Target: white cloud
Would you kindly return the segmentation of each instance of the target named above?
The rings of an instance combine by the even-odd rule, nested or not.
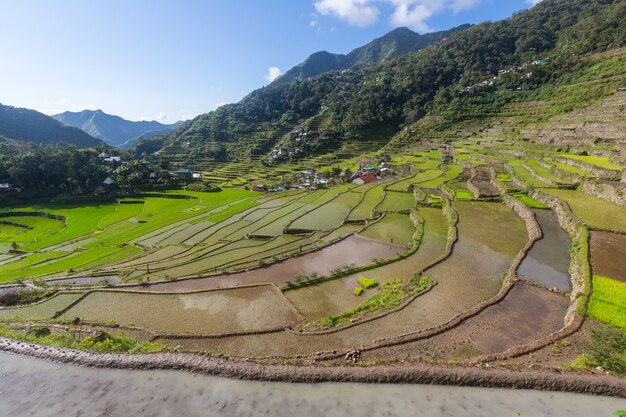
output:
[[[430,32],[431,30],[426,21],[428,19],[445,8],[444,0],[390,0],[394,7],[394,11],[390,17],[390,21],[393,26],[406,26],[419,32]]]
[[[162,122],[167,120],[168,119],[168,115],[166,114],[167,113],[161,112],[157,115],[156,119],[157,121]]]
[[[354,26],[361,27],[369,26],[377,21],[380,13],[379,9],[374,3],[386,3],[392,6],[393,10],[389,18],[391,25],[396,27],[405,26],[422,33],[432,31],[426,21],[433,16],[447,11],[456,14],[475,7],[484,0],[315,0],[314,5],[315,9],[319,14],[333,16]],[[525,0],[535,3],[542,0]]]
[[[318,21],[314,20],[311,20],[309,24],[310,27],[314,28],[318,26]]]
[[[366,27],[371,25],[378,21],[379,13],[379,9],[372,4],[371,0],[317,0],[314,4],[315,10],[322,15],[330,15],[344,21],[353,26],[362,27]]]
[[[268,82],[272,82],[273,81],[281,75],[283,74],[279,67],[269,67],[268,70],[267,74],[265,78]]]
[[[449,5],[449,7],[455,14],[472,8],[479,4],[482,0],[452,0]]]
[[[526,0],[526,2],[533,6],[534,6],[542,1],[543,0]]]

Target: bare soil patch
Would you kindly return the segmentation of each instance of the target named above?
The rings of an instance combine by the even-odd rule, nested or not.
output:
[[[435,357],[442,360],[453,359],[466,360],[476,356],[503,352],[512,347],[528,343],[559,330],[563,325],[563,321],[568,305],[568,300],[565,296],[523,283],[517,283],[500,303],[488,308],[476,316],[469,319],[454,329],[431,338],[408,344],[368,352],[364,355],[364,360],[383,357],[390,358],[414,358]]]
[[[594,231],[590,233],[591,263],[594,274],[609,277],[626,283],[626,235],[605,232]]]

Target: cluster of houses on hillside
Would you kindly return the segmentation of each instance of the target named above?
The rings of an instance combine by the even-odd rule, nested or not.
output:
[[[378,166],[368,167],[361,167],[353,174],[349,169],[338,172],[334,176],[329,172],[324,173],[315,171],[311,169],[295,173],[291,183],[287,183],[283,181],[278,185],[271,187],[261,183],[257,183],[252,187],[254,191],[267,191],[271,192],[289,190],[303,189],[312,191],[333,184],[350,182],[357,185],[365,184],[381,180],[383,176],[391,175],[392,171],[386,162],[381,162]]]
[[[143,177],[150,182],[163,181],[174,181],[178,180],[191,181],[197,181],[201,179],[201,174],[186,168],[179,169],[175,171],[164,170],[152,171],[147,167],[147,163],[142,163],[138,168]],[[101,152],[98,156],[105,164],[117,167],[129,164],[125,161],[119,156],[114,156],[110,155],[105,152]],[[94,193],[99,194],[104,194],[117,185],[115,179],[108,175],[101,183]]]
[[[518,74],[524,71],[529,65],[529,64],[524,64],[524,65],[498,70],[498,74],[489,80],[484,80],[475,85],[466,86],[459,92],[462,94],[470,94],[476,90],[484,89],[495,85],[495,81],[503,77],[507,76],[511,74]],[[537,60],[530,64],[530,65],[535,66],[541,66],[546,65],[546,60]],[[533,76],[533,72],[530,71],[522,75],[522,78],[529,79]],[[520,90],[523,88],[519,85],[515,90]]]
[[[302,126],[290,132],[288,141],[280,146],[273,149],[270,153],[271,158],[275,161],[280,161],[290,159],[296,159],[305,156],[307,149],[312,147],[315,143],[319,141],[320,136],[318,132],[313,130],[307,129],[303,126]]]

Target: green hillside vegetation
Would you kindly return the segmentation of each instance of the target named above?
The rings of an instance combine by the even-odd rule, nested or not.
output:
[[[367,66],[381,63],[411,52],[416,52],[442,40],[454,32],[466,29],[470,25],[462,25],[454,29],[420,35],[404,27],[398,28],[375,40],[362,47],[357,48],[346,55],[340,54],[335,54],[323,51],[312,54],[302,63],[289,70],[276,80],[272,84],[283,84],[316,76],[324,72],[336,70],[345,70],[357,66]]]
[[[281,143],[288,132],[319,115],[330,122],[318,130],[314,124],[308,131],[315,139],[303,145],[304,153],[321,152],[329,147],[339,148],[342,141],[352,138],[367,138],[369,129],[387,125],[391,134],[399,132],[402,126],[416,122],[431,111],[436,111],[441,119],[412,128],[414,134],[425,128],[440,129],[486,112],[496,112],[505,104],[526,97],[537,99],[552,93],[556,84],[571,79],[571,73],[594,63],[586,61],[585,54],[620,47],[624,41],[623,24],[625,6],[623,1],[550,0],[504,21],[480,24],[449,36],[445,41],[416,53],[404,55],[381,64],[362,68],[356,72],[340,74],[331,71],[309,79],[265,87],[250,94],[239,103],[223,106],[215,111],[198,117],[188,126],[162,138],[165,156],[225,161],[267,155],[270,150]],[[522,72],[513,72],[487,89],[474,89],[473,95],[462,94],[462,89],[491,78],[504,68],[531,64],[539,58],[545,59],[548,65],[535,65]],[[571,98],[565,103],[554,103],[552,111],[561,112],[575,107]],[[589,26],[593,26],[598,42],[588,42],[583,38]],[[588,92],[581,96],[574,90],[567,93],[590,101]],[[527,72],[532,72],[531,78],[522,78]],[[469,113],[462,108],[477,109]],[[598,94],[608,94],[608,89]]]

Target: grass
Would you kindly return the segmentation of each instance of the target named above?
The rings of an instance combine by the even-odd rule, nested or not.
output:
[[[576,160],[592,165],[605,169],[619,171],[620,171],[624,168],[611,162],[608,158],[600,156],[590,155],[582,155],[562,154],[558,155],[571,159]]]
[[[373,210],[381,201],[383,197],[384,190],[383,185],[379,185],[366,191],[363,200],[349,213],[348,219],[353,220],[364,220],[372,217]]]
[[[365,289],[369,289],[378,286],[378,282],[377,280],[373,278],[359,277],[357,280],[358,284],[362,286],[361,287]]]
[[[75,292],[77,293],[59,293],[44,302],[28,306],[20,307],[6,308],[0,310],[0,318],[9,319],[50,319],[54,317],[56,313],[64,309],[72,303],[79,299],[84,294]]]
[[[415,227],[410,219],[409,215],[397,213],[386,213],[383,219],[377,222],[372,224],[360,233],[361,236],[371,239],[397,245],[405,246],[412,241],[413,234],[415,233]]]
[[[527,165],[532,169],[539,175],[557,184],[568,184],[568,182],[559,177],[555,175],[548,169],[541,165],[535,160],[527,160]]]
[[[11,329],[5,326],[0,326],[0,336],[22,341],[32,343],[62,348],[83,349],[101,352],[145,353],[152,353],[159,352],[165,349],[165,346],[152,342],[139,342],[126,336],[118,335],[113,336],[105,335],[101,340],[96,340],[89,336],[79,341],[70,335],[66,334],[52,333],[46,326],[33,327],[27,332]]]
[[[408,210],[415,207],[416,205],[415,199],[412,193],[392,192],[386,192],[385,197],[383,201],[377,208],[377,210],[382,212],[391,211],[397,211]]]
[[[407,283],[398,278],[392,279],[385,282],[381,287],[381,292],[367,299],[361,304],[338,315],[331,315],[321,319],[318,323],[320,327],[328,328],[337,327],[351,322],[355,320],[371,317],[400,306],[408,297],[415,295],[425,290],[433,284],[432,280],[424,276],[415,276]]]
[[[469,191],[465,185],[457,182],[452,182],[447,185],[448,189],[454,193],[453,198],[457,200],[472,200],[474,197],[473,193]]]
[[[626,329],[626,283],[621,282],[613,279],[597,275],[593,275],[593,290],[588,309],[588,315],[598,321],[609,324],[616,327]]]
[[[526,194],[522,193],[517,193],[512,196],[521,202],[525,205],[530,208],[543,209],[548,209],[549,207],[542,203],[530,197]]]
[[[626,331],[622,329],[606,327],[592,330],[590,340],[586,345],[584,349],[584,353],[577,358],[567,366],[574,368],[590,369],[600,367],[607,371],[620,375],[626,375]]]
[[[362,194],[358,192],[346,192],[316,209],[304,215],[292,223],[288,228],[310,230],[329,230],[341,225],[352,209],[357,206],[360,202]]]
[[[626,232],[626,207],[616,205],[607,201],[575,190],[545,189],[544,192],[567,202],[574,214],[578,217],[592,229],[612,231]]]
[[[514,172],[514,175],[520,179],[523,182],[529,186],[536,187],[545,187],[549,185],[542,181],[535,179],[527,169],[522,166],[525,161],[520,159],[513,159],[508,162]]]

